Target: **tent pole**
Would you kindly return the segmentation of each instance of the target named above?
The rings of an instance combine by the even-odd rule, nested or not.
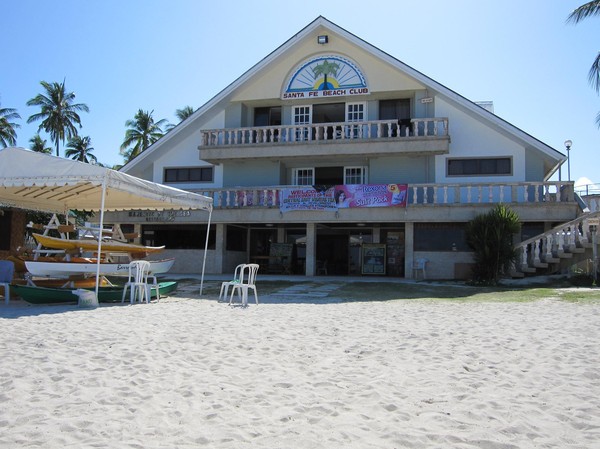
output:
[[[203,286],[205,269],[207,253],[209,237],[212,213],[213,209],[212,210],[212,206],[209,211],[209,216],[206,236],[204,253],[202,269],[200,290],[199,294],[202,295],[203,291]]]
[[[100,228],[98,240],[97,260],[96,275],[96,279],[95,292],[96,298],[98,298],[99,286],[100,271],[101,253],[102,239],[102,235],[104,216],[105,201],[107,185],[107,175],[105,174],[102,185],[101,203],[100,214]]]

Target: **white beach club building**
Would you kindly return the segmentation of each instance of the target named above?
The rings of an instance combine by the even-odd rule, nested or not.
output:
[[[173,273],[200,273],[204,252],[204,235],[210,227],[206,273],[231,273],[239,262],[259,262],[262,272],[308,275],[370,275],[408,277],[424,274],[413,269],[415,261],[426,258],[426,274],[429,279],[467,278],[473,257],[465,241],[465,224],[477,215],[489,211],[496,203],[505,203],[518,214],[523,223],[521,240],[535,239],[524,247],[522,268],[526,271],[528,263],[548,266],[544,256],[569,247],[551,239],[554,227],[581,217],[583,211],[574,194],[572,182],[549,181],[567,157],[491,112],[491,104],[476,104],[320,16],[236,80],[121,170],[128,174],[213,197],[214,209],[210,226],[199,212],[119,212],[107,214],[107,221],[135,227],[145,245],[165,245],[177,261]]]

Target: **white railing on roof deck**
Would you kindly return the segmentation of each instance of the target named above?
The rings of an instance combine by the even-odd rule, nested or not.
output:
[[[447,118],[417,118],[402,120],[381,120],[358,122],[321,123],[317,124],[269,126],[257,127],[244,127],[206,130],[201,130],[201,138],[202,146],[212,147],[217,146],[308,143],[330,141],[353,141],[361,139],[371,140],[376,139],[395,139],[413,137],[445,137],[449,135]]]
[[[408,206],[463,205],[505,203],[571,203],[575,201],[572,181],[559,181],[555,182],[526,182],[504,183],[458,184],[408,184]],[[229,188],[201,190],[196,192],[213,198],[214,208],[273,207],[280,207],[281,189],[303,187],[307,186],[270,186],[266,187],[233,187]]]

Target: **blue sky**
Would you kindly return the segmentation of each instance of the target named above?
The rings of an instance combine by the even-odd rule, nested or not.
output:
[[[105,164],[123,163],[118,149],[125,136],[125,121],[132,118],[139,109],[154,110],[154,117],[176,123],[175,110],[185,106],[200,107],[290,37],[321,15],[472,101],[494,101],[495,114],[565,154],[564,141],[571,138],[571,179],[587,178],[600,183],[598,156],[600,131],[594,121],[600,109],[600,98],[587,82],[588,69],[600,48],[600,17],[587,19],[578,25],[565,24],[566,16],[584,0],[423,0],[419,2],[404,0],[368,2],[305,1],[292,4],[279,1],[121,0],[24,0],[2,2],[0,25],[4,35],[3,62],[0,72],[0,101],[3,108],[16,108],[21,116],[17,145],[26,147],[39,126],[25,121],[39,109],[25,106],[27,101],[43,91],[39,81],[60,82],[65,78],[67,90],[75,92],[77,101],[88,105],[91,113],[82,113],[81,136],[90,136],[97,158]],[[568,177],[565,163],[562,179]]]

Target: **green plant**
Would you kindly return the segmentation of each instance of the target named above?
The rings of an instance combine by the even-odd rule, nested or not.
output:
[[[473,282],[482,285],[495,285],[502,276],[508,273],[511,268],[518,260],[518,256],[513,244],[513,236],[520,231],[520,221],[518,215],[503,204],[498,204],[491,211],[477,216],[467,224],[466,233],[467,243],[474,252],[475,262],[473,270]]]

